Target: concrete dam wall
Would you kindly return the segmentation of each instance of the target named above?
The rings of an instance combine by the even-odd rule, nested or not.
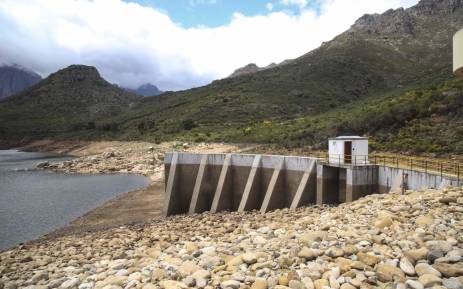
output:
[[[258,210],[262,212],[282,208],[294,209],[305,205],[350,202],[368,194],[388,192],[392,189],[398,189],[403,185],[409,189],[438,188],[447,185],[458,185],[463,183],[449,177],[383,166],[366,164],[358,166],[325,163],[323,159],[308,157],[242,154],[203,154],[172,152],[165,155],[165,168],[166,192],[164,208],[164,216],[176,214],[228,211],[239,211]]]

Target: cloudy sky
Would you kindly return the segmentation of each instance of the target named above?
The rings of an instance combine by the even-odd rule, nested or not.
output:
[[[407,7],[417,4],[417,0],[124,0],[0,0],[0,63],[15,63],[35,71],[44,76],[71,64],[84,64],[96,66],[106,80],[131,88],[150,81],[164,90],[178,90],[206,84],[215,79],[226,77],[236,69],[252,62],[260,66],[297,57],[311,50],[349,28],[354,21],[366,13],[381,13],[390,8]]]

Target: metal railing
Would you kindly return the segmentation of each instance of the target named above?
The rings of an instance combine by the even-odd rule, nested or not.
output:
[[[390,156],[378,154],[366,155],[332,155],[318,153],[317,157],[322,159],[325,163],[332,164],[350,165],[354,166],[359,165],[378,165],[403,169],[412,171],[416,171],[435,174],[441,176],[447,176],[456,177],[459,182],[463,171],[463,162],[456,160],[441,160],[426,158],[418,158],[403,156]]]

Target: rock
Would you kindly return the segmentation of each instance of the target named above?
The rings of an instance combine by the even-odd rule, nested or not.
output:
[[[410,279],[406,281],[407,286],[413,289],[424,289],[423,283],[422,285],[420,282],[413,280]]]
[[[443,281],[442,283],[445,288],[450,289],[463,289],[463,283],[457,278],[452,278],[454,277],[447,279],[443,279]]]
[[[409,259],[411,261],[415,263],[420,260],[426,260],[429,250],[427,248],[423,247],[418,249],[406,251],[405,254]]]
[[[457,202],[457,198],[456,197],[452,197],[448,196],[447,197],[443,197],[439,199],[439,202],[445,204],[455,203]]]
[[[36,284],[42,280],[48,280],[48,273],[46,272],[41,272],[36,274],[31,278],[31,282],[34,284]]]
[[[432,216],[428,215],[423,215],[425,216],[420,216],[416,218],[415,222],[419,227],[423,227],[423,228],[433,224],[434,222],[434,218]]]
[[[207,246],[209,247],[205,247],[201,249],[201,252],[204,254],[213,256],[216,252],[216,247],[214,246]]]
[[[62,283],[60,287],[66,289],[77,288],[78,285],[80,281],[79,278],[75,277],[70,279],[69,279]]]
[[[344,255],[344,251],[340,248],[336,247],[330,247],[329,249],[325,251],[325,255],[329,257],[335,258],[338,257],[342,257]]]
[[[51,164],[47,161],[42,161],[44,162],[40,162],[35,166],[38,168],[45,168],[49,166]]]
[[[433,241],[428,241],[426,242],[426,246],[429,250],[433,250],[440,251],[444,253],[446,253],[452,250],[453,248],[452,244],[450,242],[441,240],[431,240]]]
[[[265,237],[259,236],[257,236],[252,239],[253,244],[262,245],[266,243],[267,243],[267,239],[263,238]]]
[[[84,283],[81,283],[78,287],[78,289],[90,289],[94,288],[95,284],[94,282],[88,282]]]
[[[110,276],[105,279],[104,278],[103,284],[108,285],[113,285],[124,286],[127,281],[128,277],[126,276]]]
[[[320,254],[320,250],[317,250],[311,249],[307,247],[303,247],[301,250],[300,252],[299,250],[298,257],[299,257],[303,258],[307,260],[312,260],[317,258]]]
[[[432,274],[436,276],[441,277],[441,273],[437,270],[428,264],[426,263],[418,263],[415,267],[415,269],[416,273],[420,276],[426,274]]]
[[[202,269],[200,269],[192,274],[191,276],[197,280],[200,279],[210,279],[211,275],[210,271]]]
[[[201,267],[197,266],[194,262],[190,261],[186,261],[188,262],[184,262],[182,265],[178,267],[178,271],[183,278],[187,277],[188,276],[201,269]]]
[[[357,288],[352,285],[348,283],[345,283],[341,285],[340,288],[341,289],[355,289]]]
[[[288,287],[292,289],[305,289],[304,285],[301,281],[297,280],[290,280],[289,283]]]
[[[309,277],[303,277],[305,278],[301,278],[303,279],[301,280],[304,285],[306,289],[315,289],[314,284],[311,278]]]
[[[278,284],[284,286],[288,286],[289,284],[289,278],[288,280],[287,276],[280,276],[278,280]]]
[[[441,284],[442,282],[441,278],[435,275],[431,274],[424,274],[419,277],[418,280],[425,288],[428,287],[432,287],[432,286]]]
[[[463,276],[463,262],[461,263],[452,264],[442,263],[436,263],[432,265],[432,267],[446,277],[454,277]]]
[[[196,279],[196,287],[201,288],[203,288],[207,286],[208,282],[208,280],[204,279]]]
[[[401,270],[407,275],[411,276],[415,275],[415,269],[411,262],[409,261],[407,257],[402,257],[400,261],[400,265],[399,265]]]
[[[378,217],[374,224],[378,229],[384,229],[385,227],[389,227],[393,224],[393,220],[392,220],[391,216],[387,215],[383,215]]]
[[[324,289],[322,288],[326,286],[329,287],[329,281],[326,279],[319,279],[314,281],[314,285],[315,289]]]
[[[442,257],[444,256],[443,252],[436,250],[431,250],[433,251],[429,251],[429,253],[427,255],[427,260],[432,263],[437,259]]]
[[[380,262],[380,257],[374,255],[361,252],[360,251],[357,255],[359,261],[367,265],[372,267],[376,265],[376,264]]]
[[[312,231],[314,232],[309,232],[300,237],[300,242],[305,243],[309,243],[309,244],[315,241],[318,242],[324,240],[327,236],[327,232],[325,231]]]
[[[194,287],[196,283],[196,282],[195,278],[194,278],[190,276],[189,276],[185,278],[181,281],[188,287]]]
[[[268,282],[266,280],[262,279],[256,279],[252,285],[251,284],[251,289],[267,289],[268,287]]]
[[[330,276],[329,279],[330,288],[337,289],[341,288],[340,287],[340,285],[338,281],[332,276]]]
[[[225,281],[220,284],[221,288],[226,289],[224,288],[237,289],[240,287],[240,282],[235,280],[227,280],[229,281]],[[169,288],[164,288],[167,289]]]
[[[256,263],[258,259],[258,255],[255,253],[246,253],[242,255],[242,259],[246,264],[250,265]]]
[[[379,281],[384,282],[400,281],[405,279],[405,275],[403,271],[400,268],[393,266],[385,264],[378,264],[376,268],[376,273]]]
[[[159,283],[160,287],[164,289],[184,289],[188,287],[183,283],[178,281],[170,280],[164,280],[160,282]],[[236,289],[235,287],[234,289]]]
[[[128,270],[124,269],[119,270],[118,273],[117,271],[115,275],[118,276],[128,276],[129,274]]]

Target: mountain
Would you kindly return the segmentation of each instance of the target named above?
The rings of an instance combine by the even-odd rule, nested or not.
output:
[[[451,42],[453,34],[463,26],[463,0],[423,0],[411,8],[390,10],[382,14],[365,15],[356,21],[348,30],[310,52],[282,65],[215,81],[209,85],[180,92],[167,92],[155,98],[144,98],[132,106],[122,108],[120,112],[104,118],[104,124],[115,128],[112,137],[134,139],[213,141],[272,143],[289,147],[299,146],[321,148],[326,144],[326,137],[352,133],[372,136],[372,148],[425,151],[430,152],[454,152],[463,153],[463,133],[460,128],[463,123],[463,81],[454,79],[452,72],[452,51]],[[21,128],[24,135],[34,131],[6,118],[0,113],[0,123],[7,127],[13,125]],[[80,137],[99,137],[102,130],[97,126],[93,129],[82,131]],[[48,132],[53,136],[67,135],[73,132]],[[15,119],[24,114],[24,109],[17,108]],[[6,108],[4,104],[0,104],[0,112]]]
[[[278,64],[274,63],[269,64],[269,65],[264,67],[260,67],[253,63],[247,65],[243,67],[237,69],[227,78],[231,78],[239,76],[251,74],[268,69],[269,69],[282,65],[286,64],[291,62],[291,60],[286,60]]]
[[[36,73],[23,68],[23,67],[13,64],[15,65],[6,65],[0,66],[0,100],[14,94],[22,91],[34,85],[42,80],[41,76]]]
[[[413,120],[423,118],[426,123],[431,124],[446,118],[453,126],[460,121],[459,107],[450,107],[431,116],[425,107],[415,108],[406,98],[413,94],[450,93],[453,97],[444,97],[451,103],[458,103],[461,93],[458,83],[450,85],[457,90],[446,91],[446,82],[452,79],[452,35],[463,26],[463,0],[423,0],[411,8],[390,10],[382,14],[365,15],[356,21],[348,30],[314,50],[288,63],[272,68],[215,81],[209,85],[185,91],[165,94],[161,97],[144,101],[143,106],[124,116],[118,117],[115,122],[126,120],[125,125],[134,137],[152,137],[158,139],[180,138],[201,141],[269,142],[291,146],[324,146],[327,137],[339,134],[350,133],[370,135],[376,147],[383,147],[403,129],[417,130],[416,126],[410,127]],[[429,130],[429,136],[415,140],[419,142],[425,139],[437,145],[423,145],[426,151],[453,151],[461,140],[457,134],[449,132]],[[365,120],[358,110],[373,103],[385,109],[386,116],[382,119],[376,109],[374,118]],[[413,149],[412,143],[398,145],[402,140],[396,140],[397,148]],[[148,130],[143,124],[148,120],[157,124]],[[361,126],[357,124],[360,119],[366,124],[378,121],[371,126]],[[410,113],[402,114],[405,109],[410,109]],[[463,153],[463,146],[457,149]],[[407,135],[414,135],[408,131]]]
[[[138,95],[141,96],[149,97],[150,96],[156,96],[164,92],[160,90],[159,91],[158,87],[150,83],[145,83],[147,84],[144,84],[135,89],[125,88],[128,91]]]
[[[89,128],[95,128],[95,121],[119,114],[124,110],[128,110],[142,98],[111,84],[102,78],[95,67],[80,65],[72,65],[54,73],[36,85],[22,92],[12,96],[0,102],[0,123],[5,125],[0,131],[7,132],[17,135],[45,135],[79,130]]]

